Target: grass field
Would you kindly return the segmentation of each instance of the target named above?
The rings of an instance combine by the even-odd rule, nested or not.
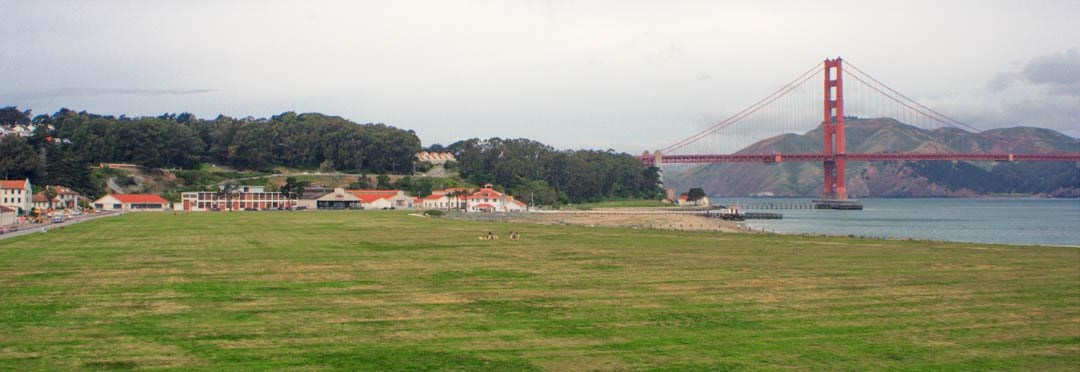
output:
[[[163,368],[233,370],[258,369],[453,369],[457,370],[728,369],[1031,369],[1074,370],[1080,363],[1080,249],[958,244],[503,224],[421,218],[394,212],[242,212],[193,214],[145,213],[93,221],[0,243],[0,369],[96,369]],[[478,241],[488,230],[504,236],[500,241]],[[522,231],[522,241],[504,239],[510,230]]]

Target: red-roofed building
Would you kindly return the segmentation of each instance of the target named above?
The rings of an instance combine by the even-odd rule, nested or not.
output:
[[[169,202],[157,195],[151,194],[110,194],[94,201],[94,205],[95,209],[109,211],[162,211],[167,209]]]
[[[467,211],[472,212],[508,212],[527,211],[527,207],[525,204],[515,200],[512,196],[506,195],[493,189],[492,185],[488,184],[483,188],[468,196],[467,199]]]
[[[33,198],[29,179],[21,180],[0,180],[0,205],[13,209],[22,213],[28,213],[33,206]]]
[[[420,204],[419,199],[407,195],[401,190],[346,190],[342,188],[335,188],[333,192],[324,195],[314,200],[314,206],[319,209],[363,209],[370,210],[393,209],[408,209]]]
[[[424,198],[420,204],[424,209],[462,209],[466,207],[467,201],[467,196],[472,193],[468,189],[462,188],[447,188],[440,190],[434,190],[430,196]]]
[[[414,207],[416,199],[407,195],[401,190],[346,190],[350,193],[360,199],[363,209],[409,209]]]

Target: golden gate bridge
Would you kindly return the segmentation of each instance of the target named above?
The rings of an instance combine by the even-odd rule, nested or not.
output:
[[[1030,144],[1010,142],[1009,138],[1002,138],[987,151],[958,152],[941,146],[906,147],[902,137],[888,141],[899,149],[877,148],[867,152],[847,152],[845,120],[862,117],[892,118],[921,129],[952,130],[978,133],[982,130],[943,114],[908,97],[871,76],[847,61],[838,58],[824,60],[776,91],[724,120],[680,141],[652,153],[646,152],[638,158],[647,165],[710,163],[741,163],[822,162],[824,176],[819,207],[846,209],[858,204],[849,201],[845,180],[846,161],[870,162],[891,161],[973,161],[1026,162],[1033,161],[1080,162],[1080,152],[1050,150],[1034,147]],[[779,151],[763,152],[759,149],[737,147],[762,136],[775,136],[807,130],[807,124],[812,124],[821,131],[822,151],[810,153],[802,152],[786,153]],[[819,73],[823,73],[823,90],[816,93],[809,83]],[[858,99],[854,102],[845,102],[845,89],[849,95]],[[728,128],[739,128],[735,131],[720,132]],[[845,88],[845,78],[851,79]],[[811,116],[821,115],[819,121]]]

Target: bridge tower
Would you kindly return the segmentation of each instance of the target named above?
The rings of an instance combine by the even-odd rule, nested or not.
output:
[[[822,198],[828,200],[840,200],[847,199],[847,194],[845,182],[845,141],[842,58],[826,59],[824,63],[824,86],[823,143],[824,147],[823,152],[826,156],[824,163],[824,180]]]

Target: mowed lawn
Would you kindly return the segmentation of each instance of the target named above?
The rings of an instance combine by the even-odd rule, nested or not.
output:
[[[555,370],[698,369],[1031,369],[1074,370],[1080,365],[1080,249],[936,243],[528,225],[421,218],[398,212],[238,212],[193,214],[143,213],[99,220],[0,242],[0,369],[349,369]],[[477,240],[489,230],[504,238],[497,241]],[[521,241],[506,240],[509,230],[521,231]]]

